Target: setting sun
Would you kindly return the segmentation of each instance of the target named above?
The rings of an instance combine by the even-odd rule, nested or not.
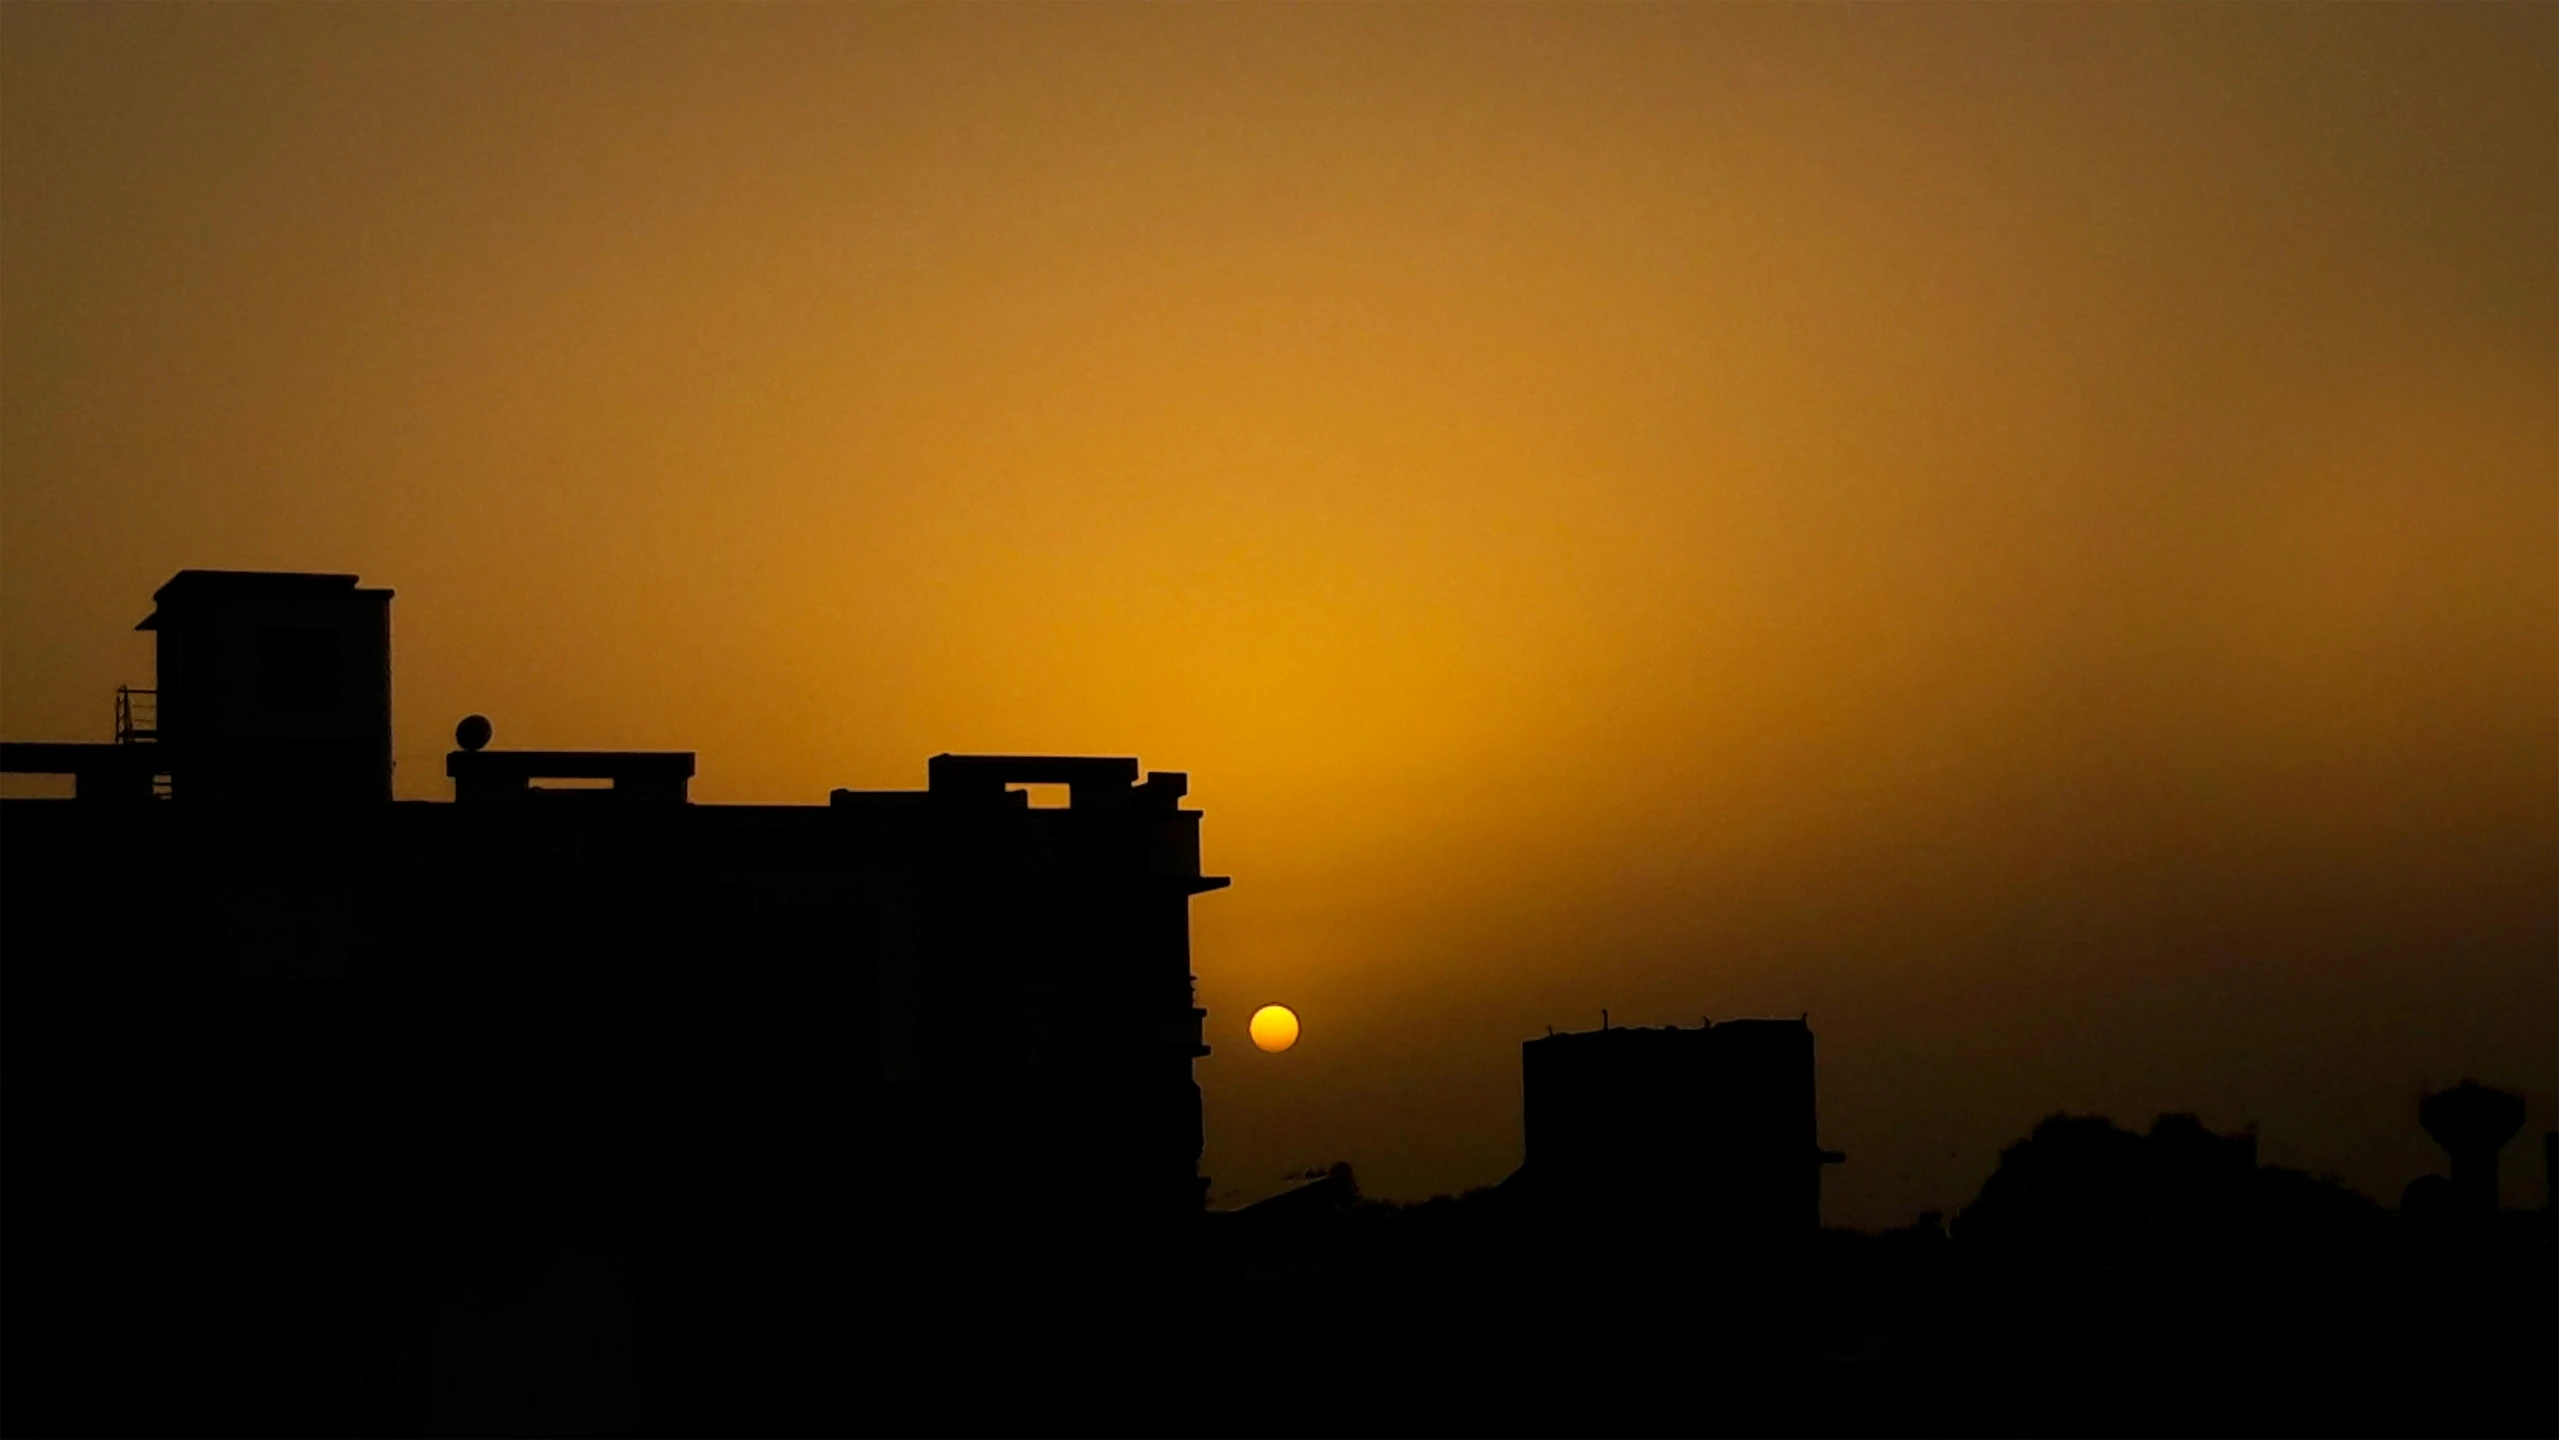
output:
[[[1278,1053],[1290,1049],[1299,1038],[1300,1026],[1297,1015],[1285,1005],[1264,1005],[1251,1016],[1248,1028],[1250,1036],[1256,1046],[1265,1052]]]

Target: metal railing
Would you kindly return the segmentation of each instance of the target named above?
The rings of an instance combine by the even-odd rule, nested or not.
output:
[[[120,685],[116,691],[115,714],[115,743],[123,744],[156,742],[157,738],[157,689],[140,689]]]
[[[157,721],[157,690],[119,686],[116,693],[114,738],[117,744],[156,743],[159,737]],[[167,773],[155,773],[152,778],[152,792],[155,798],[169,798],[172,793],[172,779]]]

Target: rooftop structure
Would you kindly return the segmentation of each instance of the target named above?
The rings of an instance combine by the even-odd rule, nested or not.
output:
[[[1118,757],[934,756],[921,791],[836,791],[825,805],[706,805],[690,799],[693,754],[491,749],[488,722],[465,723],[446,762],[451,802],[392,799],[390,593],[342,576],[188,571],[157,592],[158,689],[120,692],[116,743],[0,745],[0,770],[74,775],[76,798],[0,802],[0,919],[12,1414],[25,1427],[172,1431],[631,1430],[645,1370],[654,1429],[758,1428],[721,1380],[760,1351],[868,1323],[904,1281],[1143,1244],[1201,1210],[1200,1025],[1189,961],[1188,900],[1228,882],[1202,873],[1185,778]],[[1034,809],[1019,785],[1061,782],[1071,803]]]
[[[1819,1225],[1820,1167],[1845,1158],[1818,1145],[1813,1036],[1804,1020],[1745,1019],[1688,1027],[1614,1028],[1533,1038],[1522,1045],[1527,1158],[1523,1176],[1538,1194],[1567,1209],[1604,1211],[1636,1224],[1689,1226],[1711,1249],[1787,1244],[1810,1237]]]

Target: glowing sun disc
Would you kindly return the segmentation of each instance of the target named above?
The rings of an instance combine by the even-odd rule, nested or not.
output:
[[[1277,1053],[1291,1048],[1299,1038],[1300,1026],[1297,1015],[1286,1006],[1273,1004],[1260,1007],[1250,1018],[1248,1030],[1253,1043],[1264,1052]]]

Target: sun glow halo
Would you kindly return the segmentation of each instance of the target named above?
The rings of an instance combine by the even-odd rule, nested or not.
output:
[[[1284,1052],[1294,1045],[1299,1037],[1300,1025],[1297,1015],[1286,1006],[1273,1004],[1256,1009],[1249,1022],[1248,1029],[1253,1043],[1263,1051],[1273,1053]]]

